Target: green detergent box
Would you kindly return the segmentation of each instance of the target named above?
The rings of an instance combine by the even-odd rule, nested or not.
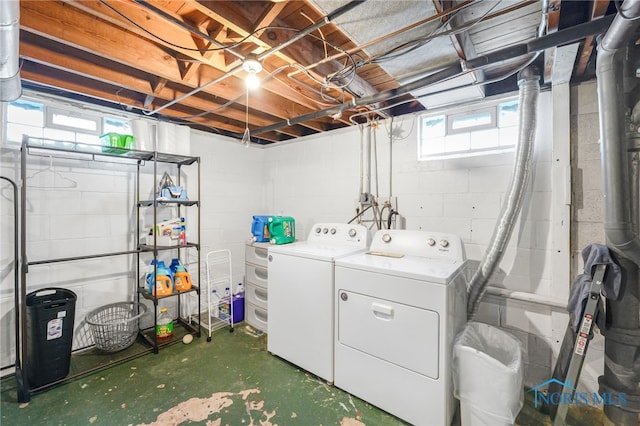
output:
[[[294,218],[285,216],[273,216],[268,219],[268,226],[270,237],[270,243],[277,245],[290,243],[295,241],[295,222]]]

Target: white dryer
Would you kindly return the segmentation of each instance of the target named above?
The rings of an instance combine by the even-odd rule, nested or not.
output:
[[[335,261],[335,339],[334,385],[414,425],[450,425],[455,411],[452,382],[451,363],[453,339],[466,323],[466,282],[463,271],[466,261],[463,243],[459,237],[444,233],[404,230],[380,230],[374,235],[369,252],[341,258]]]
[[[269,318],[267,351],[292,363],[329,382],[333,382],[334,306],[334,260],[356,253],[366,251],[370,242],[370,233],[365,226],[339,223],[318,223],[313,226],[307,240],[268,248],[268,286],[269,290],[268,305]]]

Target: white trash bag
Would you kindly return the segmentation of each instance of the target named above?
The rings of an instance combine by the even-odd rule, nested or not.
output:
[[[454,341],[452,368],[454,384],[454,395],[460,401],[461,419],[461,426],[474,425],[513,425],[523,405],[524,398],[523,379],[523,351],[521,342],[512,335],[494,326],[477,322],[468,322]]]

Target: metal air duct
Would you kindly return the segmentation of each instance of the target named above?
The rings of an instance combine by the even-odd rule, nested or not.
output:
[[[537,102],[539,91],[539,74],[530,67],[523,71],[518,82],[519,88],[519,101],[520,105],[519,118],[520,127],[514,167],[512,176],[492,238],[482,261],[473,276],[469,285],[467,312],[470,320],[472,319],[486,290],[488,282],[501,260],[507,247],[514,226],[521,209],[522,202],[529,178],[532,165],[533,149],[536,128],[537,108]]]
[[[625,48],[631,44],[640,23],[640,0],[627,0],[620,6],[619,11],[607,32],[598,45],[596,69],[600,127],[601,157],[603,179],[604,209],[604,225],[607,244],[623,272],[619,300],[606,299],[606,320],[600,331],[605,337],[605,351],[604,374],[599,377],[599,394],[625,394],[625,405],[604,405],[604,411],[610,421],[618,425],[637,425],[640,420],[640,299],[640,242],[637,232],[637,204],[638,200],[637,187],[633,182],[630,138],[639,138],[637,117],[625,103],[630,93],[637,92],[634,87],[624,88],[631,81],[623,78],[624,65],[630,65],[629,52],[638,55],[637,46]]]
[[[0,102],[10,102],[20,98],[22,91],[19,70],[19,0],[0,0]]]

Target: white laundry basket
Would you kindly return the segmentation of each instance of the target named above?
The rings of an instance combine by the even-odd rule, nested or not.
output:
[[[513,425],[522,406],[524,398],[523,381],[523,354],[521,342],[512,335],[498,328],[480,322],[469,322],[454,341],[453,362],[454,394],[460,402],[461,426],[494,425]]]

